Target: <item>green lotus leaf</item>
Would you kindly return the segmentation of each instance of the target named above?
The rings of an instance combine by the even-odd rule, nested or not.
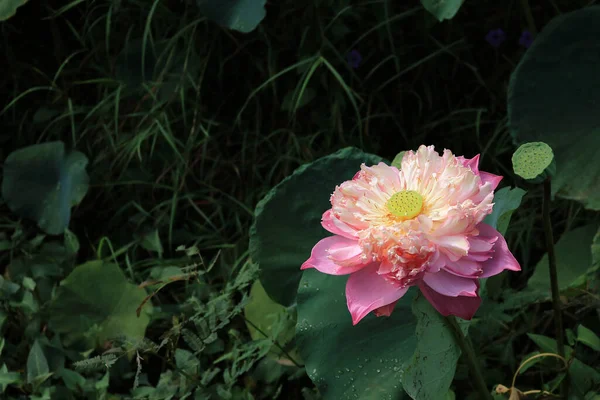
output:
[[[255,220],[250,232],[250,252],[252,259],[260,265],[260,279],[264,288],[271,298],[286,307],[294,303],[298,286],[302,273],[300,267],[310,256],[313,247],[320,239],[332,235],[320,226],[322,214],[330,207],[330,197],[336,186],[347,180],[351,179],[360,168],[361,162],[371,166],[383,160],[380,157],[366,153],[354,148],[346,148],[300,167],[271,190],[257,205],[255,213]]]
[[[593,240],[595,235],[598,230],[598,224],[590,224],[572,230],[561,236],[555,246],[558,282],[559,290],[563,291],[570,287],[577,286],[585,282],[586,274],[594,269],[593,265]],[[546,294],[546,298],[550,298],[550,279],[548,263],[548,256],[546,253],[535,267],[534,273],[529,280],[527,284],[528,290]]]
[[[398,399],[408,399],[402,385],[403,372],[414,353],[417,340],[415,333],[417,322],[411,310],[412,301],[418,289],[412,288],[398,301],[390,317],[376,317],[370,314],[354,327],[346,304],[345,289],[347,277],[326,275],[310,268],[304,272],[298,291],[298,323],[296,328],[297,340],[307,373],[325,399],[337,400],[358,398],[363,400]]]
[[[202,13],[219,25],[245,33],[253,31],[264,18],[266,14],[264,7],[266,0],[197,0],[197,4]]]
[[[553,178],[553,193],[561,197],[579,201],[587,208],[600,211],[600,164],[597,160],[600,146],[600,114],[597,109],[600,102],[600,75],[597,70],[600,60],[600,43],[597,39],[600,35],[600,6],[593,6],[558,16],[548,23],[525,54],[511,76],[508,95],[508,117],[510,131],[517,145],[528,142],[544,142],[553,149],[556,162],[556,174]]]
[[[85,169],[88,161],[85,155],[77,151],[66,152],[63,142],[50,142],[31,146],[14,151],[7,158],[4,164],[4,177],[2,185],[2,195],[8,206],[16,215],[36,221],[41,229],[50,234],[62,234],[68,226],[71,214],[71,207],[81,202],[87,191],[89,178]]]
[[[25,4],[29,0],[0,0],[0,21],[6,20],[12,17],[16,14],[17,8]]]
[[[453,18],[456,14],[460,8],[464,0],[420,0],[425,9],[433,15],[440,21]]]
[[[75,268],[60,285],[56,297],[51,303],[49,324],[54,331],[63,335],[65,344],[82,343],[88,348],[99,348],[108,340],[125,337],[132,342],[142,339],[150,319],[148,314],[151,308],[150,303],[146,303],[138,318],[136,311],[146,296],[146,292],[137,286],[129,283],[120,268],[115,264],[98,261],[90,261]]]

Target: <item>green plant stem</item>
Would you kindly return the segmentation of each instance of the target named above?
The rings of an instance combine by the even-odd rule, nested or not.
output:
[[[553,304],[556,336],[557,341],[558,353],[561,357],[565,358],[562,318],[561,305],[558,284],[556,259],[554,245],[553,231],[550,216],[551,188],[551,184],[550,177],[544,181],[544,187],[543,208],[542,212],[548,258],[551,286],[552,300]]]
[[[480,400],[492,400],[492,397],[487,387],[471,342],[464,335],[454,316],[445,317],[453,331],[456,340],[466,358],[471,373],[471,377],[480,395]]]
[[[549,176],[543,183],[544,190],[542,210],[543,218],[543,223],[546,241],[546,245],[548,257],[549,270],[555,326],[558,354],[565,359],[563,330],[561,304],[558,283],[556,259],[554,248],[554,242],[552,226],[550,216],[551,188],[551,181]],[[566,378],[561,385],[561,396],[566,396],[567,386],[566,388]]]

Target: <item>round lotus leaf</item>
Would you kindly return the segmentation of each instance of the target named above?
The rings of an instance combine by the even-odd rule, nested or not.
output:
[[[555,245],[555,251],[557,268],[558,284],[559,290],[563,291],[571,287],[575,287],[586,281],[586,275],[594,270],[593,263],[594,254],[593,241],[599,227],[598,223],[592,223],[572,230],[561,236]],[[531,291],[543,293],[550,299],[550,279],[548,255],[545,253],[535,267],[533,275],[529,279],[527,285]]]
[[[104,345],[106,341],[123,337],[133,343],[142,339],[146,328],[149,323],[152,310],[150,302],[145,303],[139,318],[135,312],[147,296],[145,290],[129,282],[118,265],[95,260],[87,262],[76,267],[61,283],[54,298],[51,303],[49,311],[49,323],[54,332],[61,334],[65,344],[83,343],[86,348],[98,348]]]
[[[409,365],[417,344],[415,333],[417,321],[411,310],[412,302],[418,290],[413,288],[397,303],[390,317],[376,317],[370,314],[354,327],[346,304],[345,289],[347,277],[326,275],[312,268],[304,271],[298,291],[298,322],[296,328],[297,340],[307,373],[319,390],[325,400],[342,400],[356,398],[367,400],[392,399],[409,399],[404,391],[402,381],[405,368]]]
[[[77,151],[66,153],[63,142],[50,142],[26,147],[12,152],[7,158],[4,164],[4,176],[2,186],[2,195],[8,206],[18,216],[36,221],[40,228],[49,234],[62,234],[69,224],[71,213],[71,207],[81,202],[88,189],[89,178],[85,169],[88,161],[85,155]]]
[[[556,170],[552,148],[543,142],[531,142],[521,145],[513,155],[512,158],[513,169],[516,174],[529,181],[536,182],[543,180],[548,176],[552,176]]]
[[[264,18],[266,14],[264,7],[266,0],[197,0],[197,4],[202,13],[219,25],[245,33],[253,31]]]
[[[523,197],[526,193],[523,189],[516,188],[505,187],[494,193],[494,204],[492,213],[486,216],[483,222],[495,228],[503,235],[506,233],[513,213],[520,205]]]
[[[438,21],[442,21],[446,19],[451,19],[455,16],[465,0],[420,0],[425,9],[433,15],[435,16]]]
[[[391,164],[393,166],[399,169],[401,169],[401,163],[406,151],[401,151],[403,152],[399,152],[394,158]]]
[[[0,0],[0,21],[6,20],[12,17],[16,14],[17,8],[25,4],[29,0]]]
[[[553,194],[582,202],[587,209],[600,210],[600,164],[597,160],[600,147],[600,75],[597,70],[600,63],[600,7],[592,6],[556,17],[545,27],[525,54],[511,76],[508,94],[508,124],[516,144],[531,142],[545,142],[553,149],[557,170],[553,178]]]
[[[355,148],[346,148],[300,167],[271,190],[258,204],[255,211],[255,219],[250,231],[250,240],[249,249],[252,259],[259,264],[261,284],[272,299],[285,306],[294,304],[298,286],[302,273],[300,269],[302,263],[310,257],[312,248],[319,240],[332,235],[321,226],[321,219],[324,212],[331,207],[330,198],[336,186],[353,177],[360,169],[361,163],[371,166],[382,161],[380,157],[363,152]]]

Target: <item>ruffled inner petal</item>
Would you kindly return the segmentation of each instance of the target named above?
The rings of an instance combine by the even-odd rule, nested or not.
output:
[[[357,230],[351,227],[337,218],[333,215],[331,209],[325,212],[322,217],[322,223],[323,228],[332,233],[338,235],[351,239],[357,239],[358,235]]]

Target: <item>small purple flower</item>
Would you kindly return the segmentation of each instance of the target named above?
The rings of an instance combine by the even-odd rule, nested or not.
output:
[[[362,61],[362,57],[358,50],[352,50],[351,52],[347,54],[346,59],[347,57],[347,61],[352,68],[357,69]]]
[[[505,41],[506,37],[506,36],[505,32],[501,29],[497,29],[489,31],[485,38],[485,39],[489,44],[495,48],[497,48]]]
[[[533,41],[533,37],[530,31],[526,30],[524,30],[519,40],[519,44],[525,48],[529,48],[531,45]]]

